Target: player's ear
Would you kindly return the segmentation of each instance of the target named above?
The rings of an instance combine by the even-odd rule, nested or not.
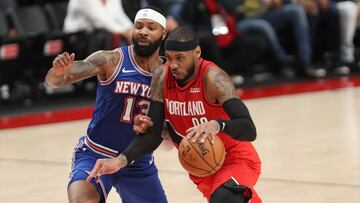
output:
[[[198,59],[201,55],[201,49],[199,45],[195,48],[195,54]]]

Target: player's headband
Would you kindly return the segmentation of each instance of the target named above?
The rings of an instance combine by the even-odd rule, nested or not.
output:
[[[154,10],[149,8],[145,8],[138,11],[135,17],[134,23],[135,22],[140,19],[147,19],[152,20],[158,23],[164,28],[166,28],[166,18],[160,13]]]
[[[198,38],[195,38],[195,39],[188,41],[180,42],[182,41],[172,40],[165,40],[165,42],[164,46],[165,50],[180,51],[188,51],[193,50],[198,46],[199,42]]]

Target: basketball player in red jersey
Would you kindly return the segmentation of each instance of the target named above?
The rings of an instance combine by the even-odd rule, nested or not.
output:
[[[179,27],[170,34],[165,42],[165,46],[167,61],[167,66],[156,70],[152,79],[152,93],[150,109],[147,117],[143,116],[138,116],[135,121],[134,130],[140,134],[124,152],[115,158],[98,160],[88,179],[102,175],[115,172],[156,149],[162,141],[161,132],[164,120],[167,124],[173,141],[176,147],[185,136],[193,142],[204,142],[209,135],[213,141],[215,136],[219,136],[224,143],[226,152],[224,164],[215,174],[205,177],[198,177],[190,175],[190,177],[210,203],[243,203],[251,201],[251,203],[260,203],[261,200],[253,188],[257,181],[260,174],[260,161],[256,151],[251,143],[256,137],[256,129],[246,106],[238,97],[231,79],[223,70],[213,63],[200,58],[201,52],[196,33],[187,27]]]

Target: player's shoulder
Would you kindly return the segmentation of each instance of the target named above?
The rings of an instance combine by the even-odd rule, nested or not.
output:
[[[218,66],[216,65],[212,65],[214,66],[209,66],[206,71],[204,78],[205,82],[205,86],[207,93],[207,95],[211,95],[214,97],[212,98],[208,98],[211,100],[218,101],[221,105],[226,99],[235,97],[236,95],[235,87],[231,78],[225,71]]]
[[[91,61],[100,61],[105,64],[113,64],[115,65],[120,61],[121,57],[120,51],[117,49],[113,49],[115,50],[101,50],[97,51],[90,55],[87,59]]]
[[[213,63],[207,67],[207,68],[204,75],[205,79],[205,81],[215,82],[214,80],[220,77],[223,79],[229,79],[231,80],[230,76],[220,67],[217,65]]]
[[[155,79],[164,79],[164,78],[166,71],[166,65],[164,64],[160,64],[155,70],[152,77],[153,77],[153,81]]]

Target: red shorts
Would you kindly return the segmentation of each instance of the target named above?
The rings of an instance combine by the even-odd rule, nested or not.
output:
[[[259,158],[255,150],[250,150],[250,153],[244,153],[243,149],[239,146],[231,149],[226,154],[224,163],[222,167],[214,174],[203,178],[190,175],[190,179],[197,185],[197,187],[209,201],[212,193],[220,186],[227,181],[232,178],[236,181],[241,185],[248,187],[252,190],[252,196],[251,203],[261,203],[261,200],[254,189],[254,185],[255,185],[258,179],[261,172],[261,163]]]

